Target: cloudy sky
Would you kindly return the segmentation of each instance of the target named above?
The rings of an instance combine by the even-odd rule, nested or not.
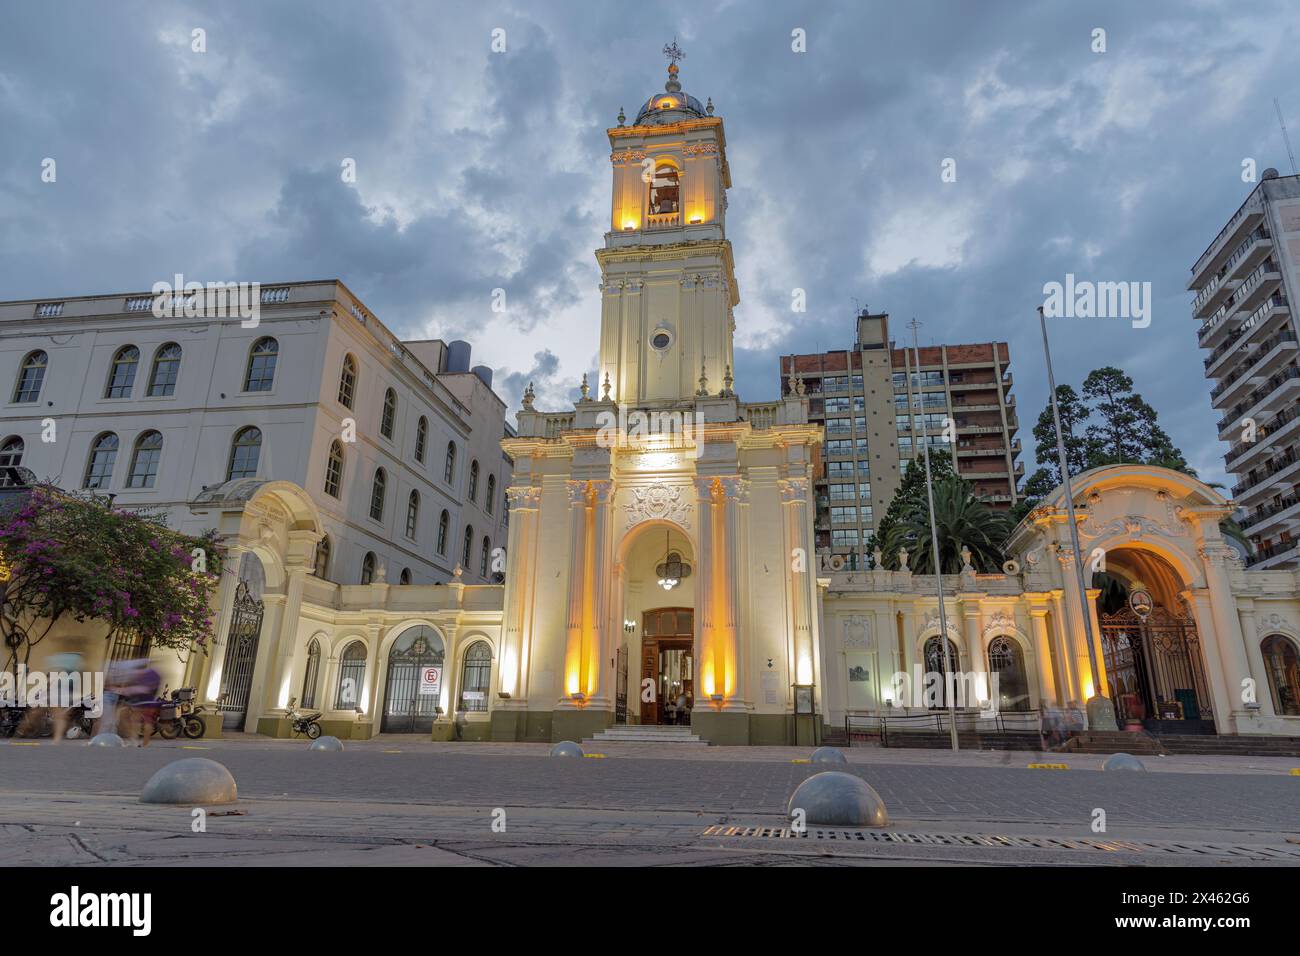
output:
[[[468,338],[512,409],[528,379],[537,380],[540,407],[559,408],[596,362],[599,272],[592,253],[606,229],[610,194],[607,127],[663,86],[662,46],[675,36],[686,53],[682,85],[724,117],[733,179],[728,224],[739,273],[737,389],[747,401],[776,397],[778,354],[851,346],[854,302],[893,314],[897,335],[913,315],[922,322],[922,342],[1010,341],[1029,472],[1033,470],[1031,424],[1048,396],[1034,311],[1045,283],[1065,277],[1152,283],[1152,324],[1142,330],[1123,320],[1059,319],[1052,323],[1058,380],[1076,382],[1100,364],[1123,366],[1202,477],[1222,479],[1222,461],[1185,286],[1190,266],[1247,194],[1242,160],[1290,172],[1272,97],[1300,136],[1299,9],[1292,2],[830,2],[405,2],[68,3],[9,0],[0,19],[0,299],[143,290],[179,271],[190,278],[277,281],[338,276],[402,337]],[[57,159],[57,183],[40,181],[43,158]],[[807,290],[807,313],[790,312],[795,288]],[[492,289],[506,289],[507,312],[492,312]],[[342,182],[341,162],[355,159],[356,183]],[[206,53],[192,52],[194,29],[206,31]],[[806,31],[806,52],[792,51],[793,30]],[[1094,29],[1105,29],[1105,53],[1092,51]],[[941,166],[955,159],[956,182],[942,182]],[[504,30],[505,53],[491,51],[495,29]]]

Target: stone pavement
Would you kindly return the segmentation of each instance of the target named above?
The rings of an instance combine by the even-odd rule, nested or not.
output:
[[[799,782],[822,768],[791,761],[808,758],[807,748],[607,748],[605,759],[549,759],[545,744],[438,744],[402,736],[348,743],[343,754],[309,753],[306,742],[242,736],[192,743],[155,741],[150,747],[109,751],[78,744],[0,742],[0,864],[433,865],[529,864],[688,865],[746,864],[979,863],[1300,865],[1300,777],[1287,775],[1294,759],[1224,757],[1147,758],[1150,774],[1097,773],[1103,756],[851,749],[849,770],[873,784],[892,815],[887,835],[812,830],[802,837],[783,833],[786,801]],[[139,790],[154,771],[174,759],[205,756],[227,765],[238,782],[241,800],[232,807],[212,807],[205,833],[192,833],[190,809],[137,804]],[[1070,770],[1028,770],[1027,762],[1068,762]],[[1108,816],[1105,834],[1089,828],[1097,807]]]

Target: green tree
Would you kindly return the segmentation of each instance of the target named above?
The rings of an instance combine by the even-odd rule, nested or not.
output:
[[[975,496],[969,483],[955,474],[949,473],[934,482],[934,516],[943,574],[957,574],[963,566],[962,549],[967,547],[971,553],[971,562],[977,571],[993,572],[999,570],[1004,560],[1002,547],[1012,528],[1007,514],[989,507]],[[898,550],[907,548],[910,569],[916,573],[934,574],[933,552],[928,504],[922,486],[922,498],[904,503],[904,510],[881,538],[885,561],[896,569]]]
[[[901,481],[888,506],[885,514],[876,525],[874,532],[867,539],[866,550],[869,555],[878,545],[885,551],[883,543],[893,527],[897,525],[905,515],[919,506],[924,508],[927,502],[925,476],[925,465],[923,454],[910,460]],[[952,456],[947,450],[932,448],[930,454],[931,473],[935,482],[955,474]],[[897,549],[883,555],[883,564],[891,570],[898,570]]]
[[[107,626],[107,641],[126,635],[147,640],[154,647],[205,649],[212,634],[212,600],[219,582],[219,556],[212,534],[198,538],[173,531],[157,516],[114,508],[104,499],[90,494],[64,492],[40,484],[26,491],[7,493],[0,509],[0,634],[9,653],[6,669],[29,663],[32,650],[61,618]]]

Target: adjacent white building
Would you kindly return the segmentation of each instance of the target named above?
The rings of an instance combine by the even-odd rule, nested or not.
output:
[[[111,495],[118,507],[158,509],[176,529],[196,534],[215,524],[215,511],[270,481],[287,481],[305,490],[317,507],[325,536],[315,551],[315,576],[339,584],[437,584],[459,578],[466,584],[489,582],[503,565],[491,555],[505,544],[506,502],[503,491],[512,470],[499,445],[506,432],[504,404],[492,390],[490,368],[471,368],[467,342],[401,341],[339,280],[326,280],[261,286],[258,319],[154,316],[155,295],[139,293],[0,302],[0,376],[5,400],[0,412],[0,466],[19,465],[53,484]]]

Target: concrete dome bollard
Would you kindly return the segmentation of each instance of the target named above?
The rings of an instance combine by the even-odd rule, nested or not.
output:
[[[1146,767],[1140,759],[1128,753],[1115,753],[1105,760],[1102,770],[1107,771],[1146,771]]]
[[[803,810],[805,823],[824,826],[885,827],[890,821],[883,801],[875,790],[858,776],[838,771],[824,771],[809,777],[797,787],[788,804],[787,814],[793,818],[796,810]]]
[[[309,751],[334,752],[340,752],[344,750],[344,744],[335,736],[326,735],[313,740],[308,747]]]
[[[120,747],[125,746],[125,741],[118,734],[111,732],[105,732],[96,735],[88,741],[89,746],[100,747]]]
[[[816,749],[811,756],[811,763],[816,764],[828,764],[845,765],[848,761],[844,754],[838,749],[834,747],[825,746]]]
[[[158,770],[144,786],[139,802],[148,803],[194,805],[203,805],[232,803],[237,800],[236,782],[226,767],[215,761],[205,758],[188,758],[175,761]]]
[[[557,743],[550,749],[550,756],[555,757],[584,757],[584,752],[581,746],[575,742],[566,740]]]

